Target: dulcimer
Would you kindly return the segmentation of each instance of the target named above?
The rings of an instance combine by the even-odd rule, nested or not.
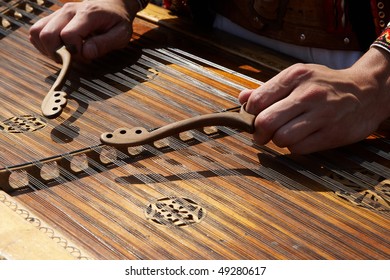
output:
[[[81,64],[70,60],[57,63],[40,54],[28,41],[29,26],[61,7],[63,3],[52,0],[0,0],[0,109],[0,259],[388,259],[390,255],[390,198],[390,146],[387,122],[367,139],[349,146],[303,156],[291,155],[287,150],[270,143],[261,147],[252,141],[251,118],[245,123],[230,120],[199,122],[194,126],[181,126],[186,120],[229,115],[241,118],[237,96],[241,90],[260,86],[295,60],[218,31],[203,32],[195,29],[186,19],[180,18],[157,6],[150,5],[135,18],[133,37],[127,47],[113,52],[88,64]],[[141,142],[130,143],[128,136],[134,134],[150,136],[173,124],[179,124],[181,128]],[[60,106],[43,106],[46,97],[52,92],[62,92],[61,96],[49,95],[60,99]],[[52,114],[42,111],[42,107],[59,109]],[[68,64],[67,75],[62,75],[62,64]]]

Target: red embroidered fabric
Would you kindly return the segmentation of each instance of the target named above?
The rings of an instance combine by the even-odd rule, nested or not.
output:
[[[388,24],[386,28],[382,31],[381,35],[375,40],[371,46],[374,47],[379,47],[386,50],[386,51],[390,52],[390,24]]]
[[[170,10],[175,13],[178,14],[189,14],[189,8],[187,2],[187,0],[163,0],[163,7]]]

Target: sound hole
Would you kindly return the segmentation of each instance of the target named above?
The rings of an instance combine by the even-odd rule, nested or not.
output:
[[[188,226],[199,223],[204,219],[206,213],[204,208],[203,208],[193,201],[187,198],[172,197],[166,198],[161,198],[154,202],[148,205],[145,211],[146,218],[159,225],[166,226],[170,226],[181,227]]]
[[[46,121],[41,118],[37,116],[29,115],[24,115],[20,116],[16,116],[8,119],[2,122],[0,122],[0,130],[4,132],[11,133],[18,133],[33,132],[42,129],[47,125]]]

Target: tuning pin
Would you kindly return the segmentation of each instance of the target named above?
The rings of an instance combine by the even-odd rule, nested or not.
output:
[[[29,13],[31,13],[35,10],[34,9],[30,4],[26,3],[25,6],[25,11]]]
[[[23,18],[23,16],[20,12],[16,11],[15,11],[13,16],[17,19],[19,20]]]
[[[11,25],[10,21],[6,20],[8,19],[2,18],[1,20],[1,24],[5,29],[6,27],[6,29],[11,27]]]

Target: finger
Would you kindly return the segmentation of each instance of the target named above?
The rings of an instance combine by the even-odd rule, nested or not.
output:
[[[41,42],[39,37],[42,30],[51,19],[53,16],[53,14],[50,14],[49,16],[42,18],[35,23],[30,27],[29,34],[29,39],[32,44],[43,54],[48,55],[45,51],[46,51]]]
[[[129,25],[123,24],[118,24],[108,31],[108,32],[94,36],[86,40],[83,46],[82,53],[83,58],[90,60],[100,57],[108,53],[113,50],[122,48],[126,46],[129,41],[131,36],[132,30]]]
[[[96,29],[95,23],[91,22],[86,18],[81,17],[80,14],[76,14],[63,28],[60,33],[60,37],[63,44],[70,46],[75,49],[75,54],[81,56],[83,43],[84,43],[84,39],[91,35]]]
[[[318,152],[324,150],[331,149],[336,147],[340,145],[338,145],[327,136],[329,135],[326,131],[322,130],[318,130],[309,135],[305,138],[300,141],[298,141],[291,145],[287,147],[292,154],[309,154],[314,152]]]
[[[262,145],[268,142],[273,139],[276,132],[279,131],[279,138],[284,139],[289,132],[290,127],[296,123],[293,122],[302,122],[300,116],[306,112],[306,108],[304,104],[294,101],[294,96],[290,96],[273,104],[262,111],[258,114],[255,120],[255,131],[253,135],[255,142]]]
[[[320,128],[325,126],[325,124],[310,113],[304,113],[297,116],[278,128],[275,132],[273,136],[272,140],[277,146],[282,147],[291,147],[302,141],[320,129]]]
[[[67,44],[76,46],[79,59],[86,60],[90,60],[103,55],[114,49],[115,49],[125,46],[129,40],[132,32],[130,25],[127,21],[121,18],[115,18],[107,16],[99,16],[99,13],[91,14],[87,17],[84,13],[78,13],[67,25],[61,32],[61,39]]]
[[[319,129],[307,135],[300,140],[286,146],[291,152],[297,154],[306,154],[334,148],[350,144],[355,143],[364,139],[369,136],[371,130],[367,131],[361,128],[361,126],[352,123],[352,124],[346,126],[342,126],[326,123],[328,122],[324,121],[318,125]]]
[[[242,90],[239,94],[238,99],[241,104],[245,103],[245,101],[246,103],[249,97],[252,93],[254,89],[246,89]]]
[[[57,14],[52,17],[47,21],[45,25],[41,30],[39,34],[39,39],[41,47],[44,53],[54,59],[57,58],[55,53],[57,49],[63,45],[61,35],[61,31],[68,23],[73,17],[73,13],[68,13],[64,14]]]
[[[297,85],[307,78],[308,74],[310,74],[310,69],[306,65],[302,64],[296,64],[284,70],[263,85],[253,91],[248,98],[246,107],[248,112],[255,115],[259,113],[266,108],[270,106],[276,102],[290,95]]]

